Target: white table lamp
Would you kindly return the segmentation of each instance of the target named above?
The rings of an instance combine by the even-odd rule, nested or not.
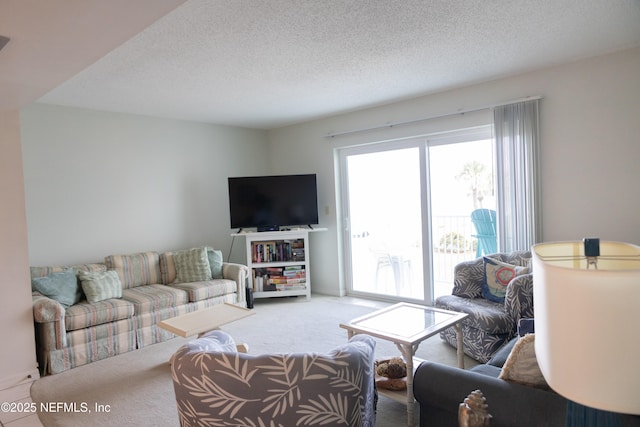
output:
[[[601,242],[597,239],[586,239],[581,242],[563,242],[535,244],[532,249],[533,262],[535,327],[535,350],[539,366],[547,382],[555,391],[572,401],[591,408],[626,414],[640,414],[640,366],[638,362],[640,355],[640,247],[632,244],[613,242]]]

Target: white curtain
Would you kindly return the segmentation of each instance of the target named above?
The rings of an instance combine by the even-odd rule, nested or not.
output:
[[[539,134],[539,99],[494,107],[494,134],[496,142],[497,174],[497,196],[498,214],[497,225],[499,250],[505,252],[517,250],[530,250],[532,245],[541,240],[541,228],[539,186],[538,180]]]

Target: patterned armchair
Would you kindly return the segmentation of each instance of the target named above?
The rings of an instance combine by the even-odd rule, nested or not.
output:
[[[375,427],[374,344],[374,338],[364,335],[356,335],[347,343],[326,354],[304,353],[250,355],[236,352],[236,345],[229,335],[221,331],[213,331],[200,338],[184,345],[172,357],[172,375],[181,426],[228,426],[283,427],[313,425]]]
[[[515,336],[520,318],[533,318],[533,275],[525,269],[518,275],[507,281],[503,302],[493,301],[484,297],[483,284],[485,280],[485,258],[490,258],[499,262],[517,266],[528,267],[532,254],[527,251],[518,251],[510,253],[498,253],[460,263],[454,267],[454,287],[451,295],[442,296],[436,299],[435,306],[440,308],[470,314],[462,323],[464,353],[485,364],[501,346]],[[451,328],[440,333],[441,337],[451,345],[457,346],[455,330]]]

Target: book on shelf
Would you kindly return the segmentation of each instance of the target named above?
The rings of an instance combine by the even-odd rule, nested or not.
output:
[[[268,279],[268,283],[273,284],[297,284],[306,283],[306,279],[304,278],[295,278],[275,277],[271,277]]]
[[[252,259],[254,263],[280,262],[295,261],[304,261],[304,241],[300,239],[290,241],[286,240],[280,241],[268,241],[252,242]]]
[[[303,290],[307,289],[306,288],[306,284],[294,284],[290,285],[282,284],[276,284],[276,289],[279,291]]]

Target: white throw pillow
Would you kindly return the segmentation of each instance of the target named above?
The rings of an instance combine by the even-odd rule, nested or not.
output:
[[[535,334],[531,333],[518,339],[506,361],[499,376],[500,379],[538,388],[550,389],[538,365],[535,353]]]

